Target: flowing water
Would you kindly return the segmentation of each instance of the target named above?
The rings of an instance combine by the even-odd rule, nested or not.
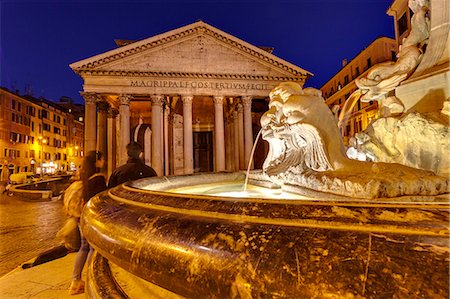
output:
[[[340,114],[339,115],[338,127],[341,128],[345,125],[348,119],[351,114],[353,109],[360,98],[362,94],[361,90],[359,89],[358,89],[352,93],[346,101]]]
[[[246,174],[244,186],[243,192],[247,191],[247,187],[248,183],[249,175],[250,170],[253,159],[254,153],[260,136],[261,136],[263,128],[261,128],[258,133],[252,148],[251,155],[250,155],[247,169]]]

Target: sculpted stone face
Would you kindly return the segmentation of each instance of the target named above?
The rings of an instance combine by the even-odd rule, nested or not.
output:
[[[393,197],[403,195],[434,195],[448,192],[449,179],[434,176],[433,173],[397,164],[365,162],[350,159],[345,155],[345,150],[335,118],[321,96],[320,91],[310,88],[302,89],[299,84],[291,82],[281,84],[271,91],[269,109],[261,118],[262,132],[263,139],[269,142],[269,153],[263,165],[263,173],[272,182],[282,186],[289,186],[289,191],[295,192],[296,187],[305,187],[309,189],[355,197],[373,198],[382,197]]]
[[[280,84],[270,94],[269,110],[262,116],[261,121],[263,129],[263,138],[268,141],[270,145],[269,154],[263,166],[264,171],[271,173],[283,171],[292,166],[304,164],[312,169],[324,171],[339,168],[345,158],[342,140],[331,136],[338,136],[339,132],[333,115],[324,102],[320,91],[312,88],[302,89],[297,83],[289,82]]]

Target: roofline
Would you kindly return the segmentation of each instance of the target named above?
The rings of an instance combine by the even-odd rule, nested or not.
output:
[[[158,34],[148,38],[117,48],[96,55],[73,63],[69,64],[70,68],[75,71],[85,68],[90,64],[94,67],[108,62],[117,58],[129,56],[149,48],[159,45],[173,39],[168,39],[168,35],[176,38],[190,34],[198,30],[209,30],[218,34],[229,40],[236,41],[244,47],[238,47],[253,55],[258,54],[267,57],[271,63],[276,62],[280,68],[292,73],[289,69],[306,76],[312,76],[313,74],[291,63],[243,40],[227,33],[200,20],[191,24]],[[162,38],[163,42],[159,42]]]
[[[366,50],[368,48],[374,44],[376,42],[382,39],[388,39],[392,41],[396,44],[396,40],[392,38],[385,36],[380,36],[373,41],[366,47],[357,54],[350,60],[349,60],[345,66],[340,68],[334,75],[330,77],[330,79],[323,84],[322,85],[319,89],[321,89],[331,81],[336,76],[347,66]]]

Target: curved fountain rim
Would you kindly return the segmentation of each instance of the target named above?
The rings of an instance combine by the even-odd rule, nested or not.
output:
[[[240,174],[245,177],[245,172],[237,172],[227,173],[207,173],[187,175],[166,176],[145,178],[125,183],[120,186],[128,192],[135,192],[169,197],[174,198],[186,198],[198,200],[219,201],[231,202],[236,201],[254,203],[305,205],[323,205],[346,206],[351,207],[355,206],[362,207],[377,207],[388,206],[391,208],[399,207],[400,208],[427,208],[450,209],[450,201],[406,201],[407,198],[419,197],[417,196],[402,196],[397,199],[404,199],[396,201],[391,198],[372,199],[356,198],[345,199],[341,196],[327,193],[322,193],[326,196],[330,196],[335,197],[330,199],[310,197],[307,199],[280,199],[268,198],[246,197],[234,197],[211,195],[179,193],[161,190],[156,190],[142,189],[133,185],[137,182],[152,181],[160,181],[160,184],[171,184],[170,179],[183,178],[195,178],[203,176],[225,177],[229,175],[235,177]],[[440,196],[419,196],[423,198],[448,198],[450,194],[445,194]],[[230,179],[222,182],[231,183],[240,181]],[[116,196],[109,189],[107,193],[111,196]],[[204,182],[200,182],[196,185],[204,185],[209,184]],[[190,186],[188,182],[181,187]],[[172,187],[169,189],[175,189],[179,187]],[[209,182],[212,184],[216,182]]]

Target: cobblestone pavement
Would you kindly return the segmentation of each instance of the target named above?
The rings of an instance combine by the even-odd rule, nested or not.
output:
[[[23,263],[35,257],[41,252],[61,243],[55,239],[56,232],[61,228],[66,218],[63,211],[62,201],[49,201],[43,202],[33,201],[29,201],[15,197],[9,197],[5,195],[0,195],[0,277],[12,270]]]

